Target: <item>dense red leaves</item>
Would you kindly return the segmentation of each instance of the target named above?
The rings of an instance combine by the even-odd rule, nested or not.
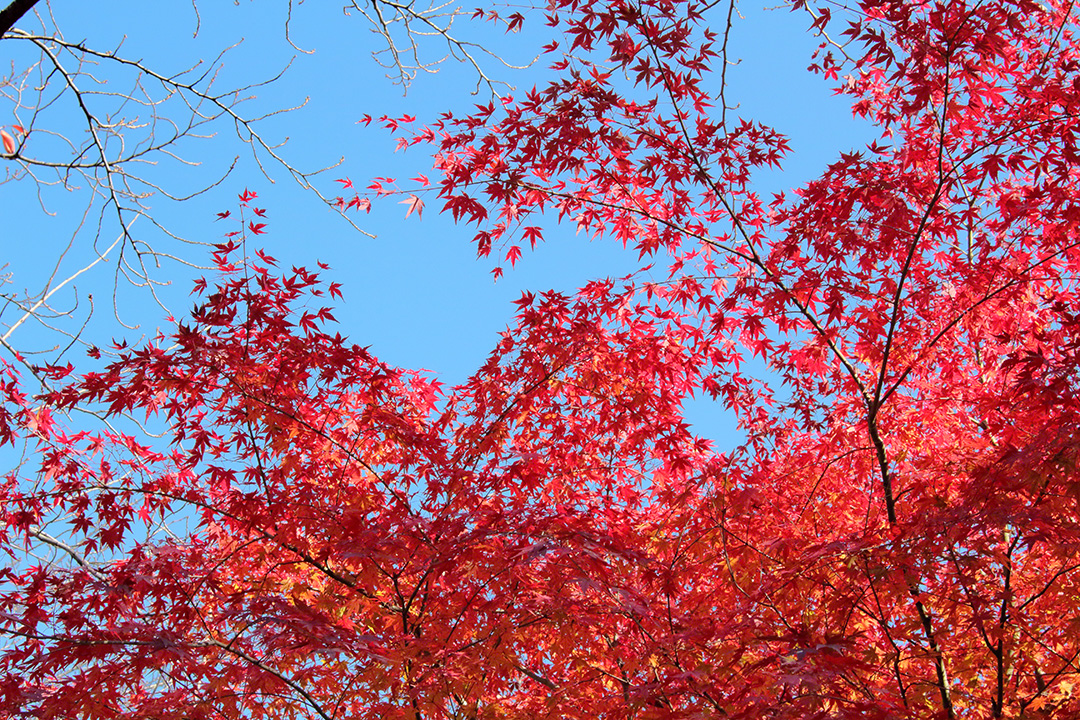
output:
[[[173,335],[140,348],[117,347],[112,365],[78,378],[68,368],[39,370],[55,390],[31,400],[8,365],[1,380],[0,441],[26,444],[29,461],[5,479],[3,542],[14,562],[2,573],[0,695],[8,717],[720,718],[1077,717],[1080,643],[1080,440],[1078,272],[1080,59],[1071,4],[866,2],[847,20],[835,8],[795,2],[813,27],[848,41],[843,53],[827,42],[815,65],[884,134],[866,150],[847,153],[790,198],[759,199],[752,186],[754,169],[781,164],[788,145],[773,129],[733,117],[705,80],[723,58],[727,8],[687,2],[552,3],[551,83],[402,138],[406,144],[434,143],[443,209],[477,226],[477,250],[518,263],[523,244],[541,242],[540,215],[547,212],[590,235],[612,236],[668,271],[590,283],[575,295],[525,294],[515,321],[474,377],[446,393],[432,378],[388,367],[328,330],[319,278],[301,267],[281,274],[266,255],[245,266],[233,241],[216,249],[219,280],[197,285],[202,302]],[[710,396],[737,414],[746,443],[722,454],[691,434],[680,408],[690,395]],[[76,408],[106,412],[117,428],[97,433],[69,431],[57,418]],[[145,444],[122,432],[124,414],[149,420],[164,440]],[[392,131],[415,119],[383,120]]]

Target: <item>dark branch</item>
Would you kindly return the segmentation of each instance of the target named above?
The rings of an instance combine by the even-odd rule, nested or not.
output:
[[[39,0],[14,0],[2,11],[0,11],[0,36],[8,32]]]

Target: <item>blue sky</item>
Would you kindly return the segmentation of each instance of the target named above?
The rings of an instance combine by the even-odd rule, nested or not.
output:
[[[481,363],[508,322],[522,290],[572,290],[591,278],[621,275],[637,267],[636,254],[608,241],[591,242],[567,228],[548,234],[548,241],[494,284],[489,260],[476,260],[470,228],[457,227],[431,205],[422,218],[404,218],[406,208],[390,199],[376,204],[370,215],[353,216],[375,239],[360,234],[287,177],[282,167],[267,163],[268,181],[227,123],[217,123],[210,139],[185,141],[178,150],[198,167],[168,161],[146,169],[155,181],[182,194],[211,183],[240,155],[233,173],[216,188],[182,203],[150,198],[154,218],[177,235],[199,242],[215,243],[229,227],[214,222],[216,212],[236,209],[236,195],[248,187],[259,194],[258,206],[268,208],[268,233],[259,238],[282,265],[331,264],[327,278],[342,283],[345,299],[335,311],[343,333],[394,365],[428,369],[450,384],[464,379]],[[410,177],[430,166],[421,152],[396,153],[388,132],[356,123],[364,114],[415,115],[423,122],[448,109],[465,110],[489,95],[471,96],[476,81],[470,69],[447,59],[436,74],[420,74],[405,94],[370,57],[379,42],[362,16],[344,17],[339,3],[309,3],[293,8],[291,36],[300,53],[285,39],[286,2],[201,2],[199,36],[191,3],[161,0],[151,5],[124,0],[110,3],[107,14],[91,3],[53,2],[56,20],[66,37],[103,50],[122,44],[121,53],[169,75],[213,58],[221,49],[239,42],[224,58],[216,86],[222,89],[267,80],[289,65],[288,72],[239,107],[252,116],[307,102],[302,109],[270,118],[258,127],[289,161],[304,170],[342,163],[314,181],[324,193],[335,194],[333,179],[347,176],[362,187],[372,176]],[[852,121],[846,103],[806,69],[818,41],[806,32],[807,16],[744,3],[729,53],[742,61],[728,70],[728,100],[740,104],[736,114],[770,124],[790,137],[793,152],[783,172],[761,177],[763,191],[787,190],[816,175],[841,152],[864,146],[875,134]],[[75,269],[92,256],[93,227],[76,230],[87,195],[48,187],[40,194],[50,215],[43,212],[31,182],[0,185],[4,258],[15,281],[8,288],[36,288],[74,236],[65,268]],[[82,323],[88,308],[84,294],[95,292],[95,316],[85,335],[97,342],[152,333],[166,315],[143,289],[121,286],[117,296],[120,319],[137,329],[121,327],[108,308],[116,262],[101,264],[78,280],[80,305],[69,322]],[[463,37],[484,43],[517,64],[529,62],[549,35],[538,21],[519,36],[503,37],[491,27],[460,21],[455,27]],[[162,301],[180,317],[190,306],[190,280],[203,272],[168,262],[154,275],[173,284],[159,289]],[[697,402],[686,411],[697,431],[724,446],[732,442],[730,421],[711,403]],[[178,243],[141,220],[132,229],[159,249],[199,263],[207,258],[204,248]],[[512,71],[488,59],[486,69],[522,90],[545,77],[542,61],[526,71]],[[76,106],[63,96],[37,126],[44,132],[78,119]],[[128,89],[133,80],[102,64],[96,71],[105,91]],[[25,50],[14,41],[0,43],[2,66],[26,61]],[[13,339],[16,345],[51,341],[38,329],[25,327]],[[13,124],[10,102],[0,100],[0,125]],[[441,57],[444,49],[433,43],[426,51],[427,58]],[[74,303],[74,295],[61,293],[61,305]],[[120,115],[131,119],[139,108],[128,107]],[[24,19],[18,26],[33,30],[34,23]]]

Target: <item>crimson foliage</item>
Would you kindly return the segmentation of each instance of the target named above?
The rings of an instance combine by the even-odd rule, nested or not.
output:
[[[574,295],[523,296],[515,323],[470,381],[446,391],[430,378],[390,367],[326,330],[325,286],[305,268],[281,273],[270,257],[242,261],[243,228],[215,252],[220,274],[173,336],[119,354],[101,373],[41,368],[56,390],[30,399],[11,365],[4,370],[2,440],[28,443],[27,462],[5,479],[2,542],[14,563],[2,573],[0,683],[4,717],[305,718],[886,718],[1077,717],[1080,646],[1078,363],[1080,52],[1072,3],[865,1],[850,10],[795,1],[825,40],[815,65],[883,135],[865,151],[846,155],[792,196],[761,199],[750,182],[756,169],[782,163],[786,140],[768,127],[734,117],[708,83],[725,59],[730,7],[691,0],[554,0],[547,13],[558,40],[547,47],[554,79],[518,98],[420,128],[389,118],[406,143],[432,147],[438,179],[408,196],[409,213],[438,198],[455,219],[475,223],[478,252],[517,261],[523,244],[541,241],[544,212],[588,233],[614,237],[667,269],[666,280],[593,281]],[[736,414],[748,440],[727,454],[692,435],[680,409],[693,394],[713,398]],[[167,428],[167,449],[114,431],[76,432],[56,419],[74,409],[150,417]],[[771,381],[752,378],[745,362],[756,355],[769,365]]]

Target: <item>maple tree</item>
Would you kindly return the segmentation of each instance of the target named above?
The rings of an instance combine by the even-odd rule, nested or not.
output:
[[[824,42],[813,67],[882,131],[877,143],[844,156],[791,196],[759,197],[753,172],[784,162],[786,139],[768,127],[734,117],[711,71],[724,67],[733,6],[670,0],[556,1],[548,7],[552,80],[522,96],[418,128],[389,118],[406,143],[433,149],[435,185],[407,190],[410,213],[437,198],[456,219],[475,224],[478,252],[518,262],[522,244],[542,241],[545,217],[633,246],[653,270],[589,283],[576,294],[528,294],[486,364],[458,388],[386,364],[327,329],[340,287],[301,267],[283,273],[266,254],[245,259],[249,237],[262,231],[244,194],[237,228],[215,251],[218,279],[199,283],[200,304],[172,335],[132,349],[95,372],[39,367],[50,390],[30,398],[13,366],[5,366],[2,439],[26,448],[23,467],[5,477],[3,543],[14,564],[2,572],[0,685],[6,717],[808,718],[1076,717],[1080,652],[1077,266],[1079,50],[1074,6],[1061,2],[920,3],[867,0],[852,8],[796,1]],[[747,441],[723,453],[692,433],[681,407],[700,394],[735,412]],[[146,418],[163,426],[167,447],[118,430],[81,431],[64,418],[75,411]]]

